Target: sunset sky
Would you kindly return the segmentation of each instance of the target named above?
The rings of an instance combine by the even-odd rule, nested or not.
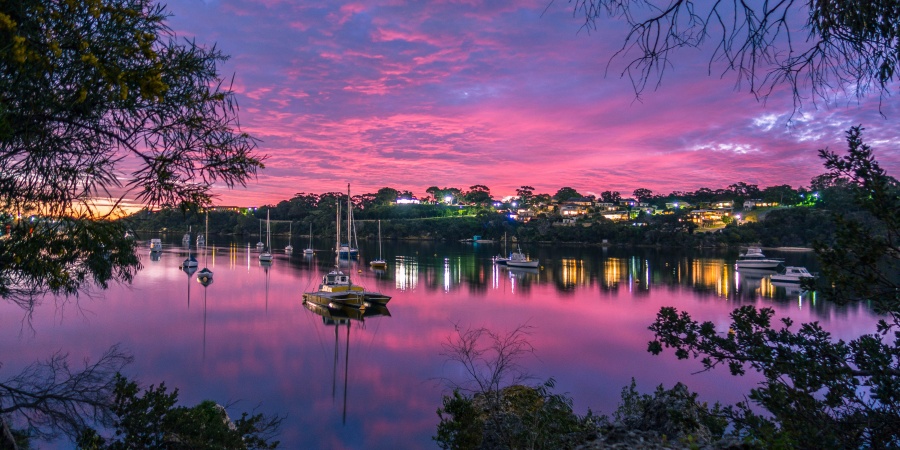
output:
[[[608,20],[589,33],[581,27],[583,21],[566,1],[405,1],[171,0],[169,26],[180,36],[216,46],[232,58],[220,68],[224,78],[234,77],[242,129],[260,139],[260,152],[269,156],[264,170],[244,188],[217,191],[217,204],[273,204],[302,192],[344,191],[349,181],[356,195],[387,186],[424,196],[428,186],[468,188],[476,183],[488,186],[495,197],[514,194],[517,187],[530,184],[539,193],[552,194],[565,185],[587,195],[615,189],[625,195],[642,186],[659,193],[708,187],[714,189],[739,181],[766,186],[781,184],[806,187],[812,177],[824,172],[816,149],[845,150],[844,131],[860,123],[881,164],[894,176],[900,169],[898,106],[896,99],[886,98],[878,112],[878,98],[845,101],[838,105],[807,104],[789,121],[794,108],[789,95],[775,95],[763,104],[737,85],[736,75],[709,63],[709,50],[682,50],[658,87],[636,98],[629,79],[619,76],[625,60],[608,58],[622,45],[625,24]]]

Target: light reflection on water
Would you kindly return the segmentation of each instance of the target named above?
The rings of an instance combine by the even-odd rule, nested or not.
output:
[[[206,288],[177,268],[189,252],[172,238],[160,258],[143,257],[144,268],[130,287],[115,286],[95,298],[63,303],[48,301],[36,310],[30,327],[22,323],[23,312],[6,303],[0,305],[1,378],[9,377],[27,364],[61,350],[76,360],[97,356],[112,344],[121,343],[137,357],[127,372],[147,385],[161,382],[180,391],[181,400],[190,405],[208,398],[224,403],[238,401],[231,414],[251,410],[287,416],[281,438],[284,448],[431,448],[443,387],[437,379],[463,375],[441,356],[441,347],[457,323],[464,327],[486,326],[503,333],[525,323],[533,326],[534,359],[522,361],[538,382],[554,376],[558,391],[573,396],[577,412],[612,412],[622,389],[634,377],[642,391],[683,380],[706,401],[738,402],[757,378],[733,378],[724,371],[691,375],[701,367],[697,361],[676,361],[671,353],[655,357],[645,351],[651,336],[647,328],[661,306],[675,306],[725,328],[731,309],[743,304],[770,306],[800,322],[818,321],[843,339],[874,330],[872,315],[861,307],[838,308],[817,300],[815,295],[773,285],[764,274],[735,272],[732,265],[738,253],[685,253],[664,250],[533,246],[526,251],[541,260],[542,269],[519,270],[492,265],[490,258],[500,250],[497,245],[422,243],[385,243],[388,270],[370,270],[367,255],[377,255],[375,242],[362,245],[360,261],[342,262],[357,283],[393,296],[387,311],[367,316],[326,317],[302,306],[301,293],[315,288],[321,276],[334,265],[333,251],[321,250],[313,257],[277,253],[272,267],[260,266],[255,247],[245,242],[210,242],[217,246],[194,256],[215,272],[214,282]],[[816,271],[813,254],[767,252]]]

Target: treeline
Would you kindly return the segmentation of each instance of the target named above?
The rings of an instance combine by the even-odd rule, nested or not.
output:
[[[563,226],[559,214],[541,211],[530,222],[522,223],[508,219],[508,210],[485,204],[460,205],[447,202],[397,205],[396,197],[405,193],[385,187],[375,193],[351,197],[356,234],[361,239],[374,238],[377,231],[376,221],[382,220],[382,235],[386,239],[460,240],[479,235],[487,239],[500,239],[505,235],[511,239],[529,242],[575,242],[591,244],[711,247],[757,243],[767,246],[810,246],[814,241],[831,242],[833,225],[829,210],[849,213],[859,210],[842,180],[820,176],[813,180],[817,190],[791,196],[783,186],[778,198],[796,200],[813,191],[810,201],[799,202],[802,206],[778,208],[766,212],[764,220],[729,225],[715,232],[697,233],[696,225],[686,220],[687,210],[675,210],[670,214],[642,215],[628,222],[613,222],[600,217]],[[342,228],[346,222],[347,193],[331,192],[323,194],[298,194],[292,198],[245,213],[226,211],[209,211],[210,234],[258,235],[268,214],[273,222],[272,230],[275,235],[286,235],[289,229],[296,235],[307,235],[311,226],[315,236],[334,235],[336,218],[340,217]],[[203,229],[206,215],[202,212],[173,210],[150,211],[144,210],[127,218],[130,227],[138,232],[162,232],[183,233],[190,228],[196,232]],[[723,192],[701,189],[696,192],[679,196],[684,201],[715,201]],[[736,183],[728,191],[741,190],[747,195],[755,195],[754,186]],[[574,190],[564,187],[561,197],[578,194]],[[533,201],[536,196],[524,192],[522,198]],[[773,196],[778,189],[763,189]],[[477,186],[483,193],[487,187]],[[436,196],[448,192],[438,190]],[[647,195],[649,191],[636,193]]]
[[[384,239],[460,240],[479,235],[487,239],[502,239],[505,234],[510,239],[524,242],[569,243],[679,247],[719,247],[757,243],[766,246],[810,246],[814,241],[831,242],[834,225],[827,209],[816,207],[779,208],[768,211],[763,220],[736,225],[732,223],[714,232],[697,232],[696,225],[683,221],[683,214],[645,215],[634,221],[615,222],[600,218],[591,221],[562,226],[558,216],[546,213],[524,224],[510,220],[506,215],[486,209],[465,215],[443,214],[449,211],[460,212],[452,208],[431,208],[436,205],[406,205],[385,208],[372,218],[362,212],[356,215],[368,218],[354,221],[359,239],[373,239],[377,232],[376,220],[382,220],[382,234]],[[156,212],[143,211],[128,218],[129,224],[139,234],[165,232],[181,234],[191,228],[195,233],[204,230],[205,214],[193,212],[184,213],[178,210],[165,210]],[[257,215],[245,215],[235,212],[211,211],[209,215],[210,234],[257,236],[264,225]],[[306,236],[311,223],[315,236],[333,236],[335,232],[335,215],[333,210],[309,213],[304,219],[291,221],[290,227],[284,221],[272,224],[273,235],[286,235],[291,228],[295,236]],[[438,216],[422,217],[432,210],[439,212]]]

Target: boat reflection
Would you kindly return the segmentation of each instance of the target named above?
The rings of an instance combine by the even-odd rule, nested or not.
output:
[[[344,354],[342,424],[346,424],[349,375],[350,331],[353,322],[364,324],[365,319],[380,317],[390,317],[390,312],[384,304],[374,304],[362,310],[349,306],[336,304],[325,306],[304,300],[303,304],[306,309],[322,317],[323,323],[326,327],[334,326],[334,353],[332,383],[332,399],[337,400],[337,378],[340,348],[339,343],[339,330],[340,326],[346,326],[346,332]]]
[[[202,344],[202,360],[206,360],[206,335],[207,313],[207,289],[213,282],[213,277],[206,277],[204,278],[198,278],[198,282],[204,287],[203,304],[203,321]]]

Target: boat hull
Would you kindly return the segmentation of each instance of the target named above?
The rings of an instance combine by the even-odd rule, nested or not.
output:
[[[508,260],[505,264],[509,267],[522,268],[539,268],[539,260],[516,261],[512,260]]]
[[[783,266],[783,262],[779,260],[766,260],[744,261],[739,260],[735,264],[736,269],[753,269],[772,270],[776,270]]]
[[[358,291],[329,292],[327,291],[317,291],[313,292],[308,292],[303,294],[303,300],[317,305],[331,308],[345,306],[361,310],[365,310],[366,306],[365,296]]]

